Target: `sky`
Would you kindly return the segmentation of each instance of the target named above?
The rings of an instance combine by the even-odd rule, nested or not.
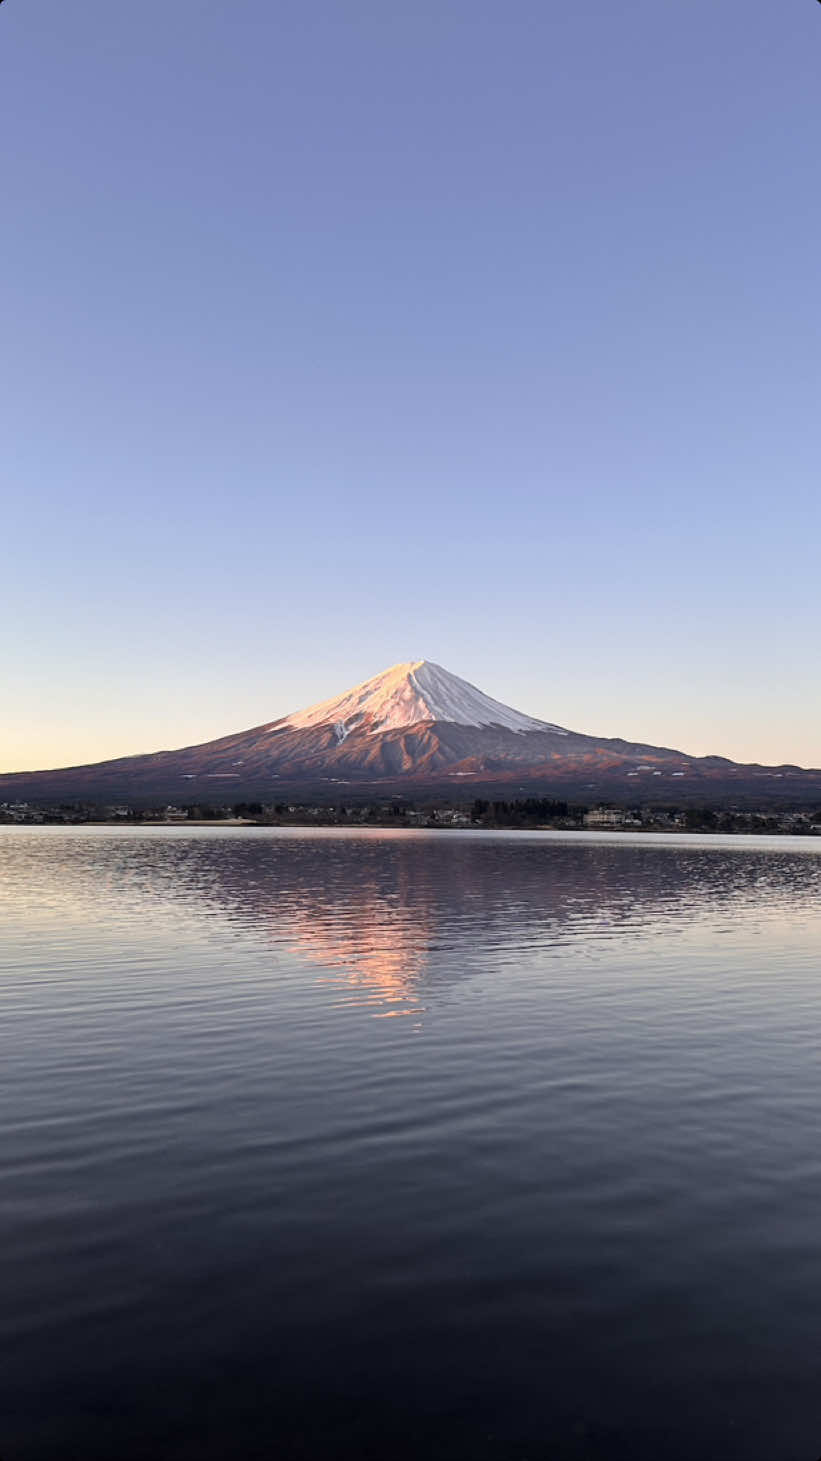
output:
[[[0,8],[3,254],[0,276],[0,770],[35,769],[190,744],[258,724],[335,694],[400,660],[430,658],[524,712],[576,729],[748,760],[821,766],[821,559],[818,240],[821,235],[821,8],[812,0],[623,0],[434,0],[400,6],[361,0],[172,0],[129,7],[106,0],[10,0]]]

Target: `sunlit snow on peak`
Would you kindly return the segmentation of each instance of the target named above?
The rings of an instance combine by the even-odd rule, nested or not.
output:
[[[521,713],[486,695],[473,685],[430,661],[422,661],[413,667],[411,676],[431,710],[434,719],[478,727],[496,725],[517,731],[541,730],[558,728]]]
[[[327,725],[332,726],[339,743],[361,724],[374,734],[434,721],[446,722],[475,727],[499,726],[519,732],[552,730],[564,734],[560,728],[520,713],[491,698],[466,681],[427,660],[401,662],[344,694],[287,717],[280,723],[298,729]]]

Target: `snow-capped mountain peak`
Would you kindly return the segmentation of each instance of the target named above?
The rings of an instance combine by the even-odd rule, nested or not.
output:
[[[321,802],[348,796],[345,787],[371,787],[381,797],[452,787],[485,787],[494,796],[505,787],[539,796],[571,795],[584,801],[647,798],[664,801],[687,786],[688,798],[772,794],[820,799],[821,768],[743,766],[717,757],[692,757],[673,749],[570,731],[516,711],[430,661],[416,660],[397,664],[343,694],[287,716],[208,742],[90,765],[0,776],[0,791],[13,800],[83,801],[180,804],[246,799],[273,806],[309,795]]]
[[[517,732],[561,729],[521,713],[489,697],[468,682],[429,660],[400,662],[338,697],[285,717],[278,725],[298,729],[333,724],[339,742],[360,726],[372,734],[409,727],[424,722],[446,722],[475,727],[500,726]]]

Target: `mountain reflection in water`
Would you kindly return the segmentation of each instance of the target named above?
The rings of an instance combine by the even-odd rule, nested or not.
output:
[[[723,1461],[810,1461],[821,1449],[816,1337],[821,1298],[819,1107],[821,1100],[821,845],[814,842],[560,838],[519,834],[0,828],[0,934],[2,949],[0,1237],[5,1258],[0,1451],[5,1461],[267,1458],[306,1460],[650,1461],[720,1455]]]
[[[572,834],[565,840],[517,833],[503,834],[314,831],[201,833],[186,830],[103,835],[97,830],[67,838],[68,868],[46,833],[30,843],[27,866],[17,867],[17,876],[37,880],[40,904],[100,917],[122,901],[130,908],[136,892],[153,910],[227,920],[233,929],[332,970],[377,1001],[417,1003],[431,984],[439,991],[483,968],[490,953],[496,969],[510,959],[521,962],[533,948],[557,958],[563,948],[583,946],[589,958],[627,939],[668,941],[693,936],[693,924],[743,917],[748,932],[817,910],[821,884],[821,847],[808,839],[666,839],[662,847],[643,838],[595,840]],[[458,967],[437,956],[458,948]]]

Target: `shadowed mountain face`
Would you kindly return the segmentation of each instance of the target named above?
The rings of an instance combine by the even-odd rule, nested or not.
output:
[[[719,757],[690,757],[676,750],[581,734],[511,709],[430,661],[401,663],[337,697],[265,725],[196,746],[66,769],[0,775],[0,799],[127,798],[137,801],[163,797],[190,802],[221,802],[251,796],[271,801],[297,792],[333,800],[349,795],[405,793],[413,797],[435,792],[464,796],[470,787],[497,788],[510,796],[525,791],[593,799],[605,797],[634,801],[706,799],[726,796],[780,798],[821,797],[821,770],[741,765]]]

